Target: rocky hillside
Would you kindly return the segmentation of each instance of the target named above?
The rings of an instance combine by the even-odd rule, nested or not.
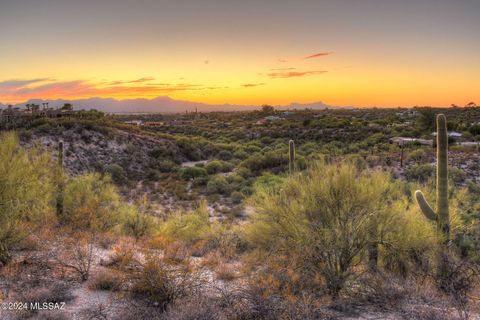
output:
[[[125,172],[127,179],[140,180],[146,179],[148,174],[157,167],[160,161],[170,161],[172,165],[187,159],[173,140],[152,136],[111,127],[104,127],[87,125],[83,123],[78,123],[68,127],[60,127],[42,126],[22,131],[20,135],[22,144],[29,146],[38,145],[51,151],[55,155],[55,151],[60,141],[64,141],[65,154],[64,158],[67,171],[74,175],[81,174],[88,171],[103,171],[113,165],[119,165]]]

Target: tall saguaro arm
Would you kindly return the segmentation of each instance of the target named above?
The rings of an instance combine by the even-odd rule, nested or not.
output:
[[[443,232],[447,239],[449,238],[450,232],[449,204],[448,203],[448,139],[446,118],[443,114],[437,115],[437,161],[436,184],[436,213],[428,203],[420,189],[415,192],[415,197],[418,204],[424,215],[429,219],[437,222],[438,229]]]

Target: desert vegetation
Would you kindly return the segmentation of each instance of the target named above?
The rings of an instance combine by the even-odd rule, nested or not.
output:
[[[143,127],[123,123],[134,116],[108,116],[95,112],[81,119],[45,119],[0,135],[0,282],[2,301],[35,302],[66,305],[58,310],[24,308],[0,311],[1,319],[343,319],[366,318],[413,319],[475,319],[479,314],[480,216],[478,149],[472,142],[480,140],[476,127],[480,117],[479,107],[440,110],[431,109],[299,110],[286,113],[266,107],[253,112],[139,116],[140,120],[150,117],[163,125]],[[414,142],[400,146],[390,141],[398,136],[431,140],[433,147]],[[452,129],[464,134],[454,142],[447,134]],[[274,115],[280,120],[257,124],[260,119]]]

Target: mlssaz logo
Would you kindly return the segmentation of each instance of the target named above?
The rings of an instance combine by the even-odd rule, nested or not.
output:
[[[31,302],[30,305],[30,309],[33,310],[63,310],[65,306],[65,302],[42,302],[44,303],[36,302]]]

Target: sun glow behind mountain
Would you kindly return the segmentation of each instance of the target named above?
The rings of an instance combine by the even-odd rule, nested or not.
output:
[[[333,105],[377,106],[420,105],[446,106],[454,103],[462,105],[470,101],[480,101],[480,43],[476,40],[480,26],[480,3],[474,0],[448,1],[425,0],[416,2],[367,0],[363,1],[213,1],[115,1],[111,0],[75,2],[47,0],[43,1],[21,1],[0,4],[0,103],[17,103],[32,99],[78,99],[94,97],[125,99],[169,96],[175,99],[212,104],[226,103],[248,105],[325,101]]]

